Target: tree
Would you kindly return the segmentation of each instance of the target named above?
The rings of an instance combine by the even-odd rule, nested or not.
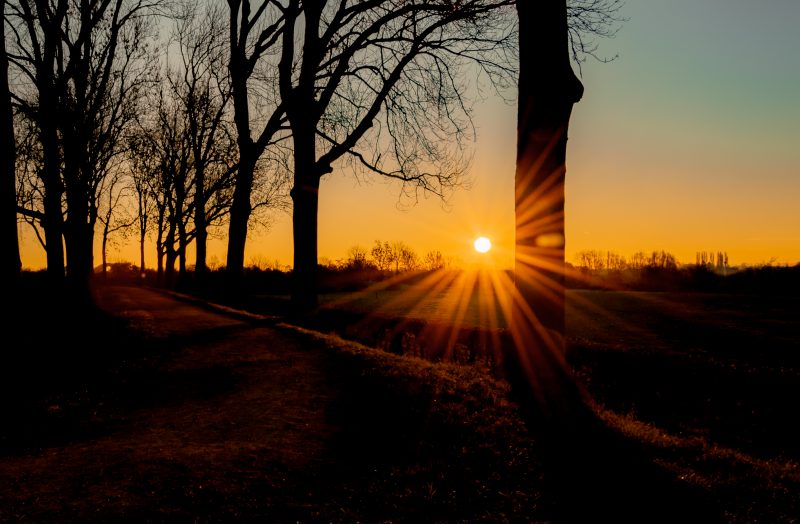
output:
[[[442,253],[438,250],[433,250],[426,253],[423,262],[423,266],[426,270],[433,271],[443,269],[446,265],[446,261]]]
[[[5,1],[5,6],[8,10],[5,17],[11,31],[12,48],[7,49],[8,60],[20,71],[20,82],[27,81],[31,90],[29,98],[25,99],[23,93],[12,93],[12,97],[22,113],[36,123],[41,149],[42,210],[40,221],[44,231],[44,243],[47,260],[47,273],[52,286],[60,287],[64,279],[65,271],[63,240],[64,226],[62,210],[62,198],[64,190],[61,178],[61,152],[58,133],[59,91],[64,79],[58,75],[63,72],[63,60],[60,55],[61,45],[61,28],[67,14],[68,0],[60,0],[53,6],[40,2],[35,4],[27,0],[18,0],[17,2]]]
[[[130,174],[134,196],[136,200],[136,220],[140,262],[139,269],[143,276],[146,270],[145,255],[145,244],[147,235],[151,228],[151,219],[154,212],[154,207],[156,199],[152,191],[152,180],[157,170],[157,160],[152,145],[148,140],[144,140],[141,133],[132,133],[128,140],[128,161],[130,168]]]
[[[14,132],[13,112],[8,80],[8,62],[5,41],[5,15],[0,30],[3,42],[2,54],[0,54],[0,125],[3,129],[0,133],[0,179],[0,219],[0,246],[3,246],[4,253],[0,267],[3,281],[13,283],[17,281],[21,267],[21,263],[17,230],[17,208],[15,167],[16,163],[16,142]],[[2,4],[5,12],[5,1]]]
[[[284,17],[287,9],[275,0],[264,0],[253,13],[250,0],[228,0],[229,12],[229,56],[228,67],[230,78],[239,161],[230,213],[226,269],[228,275],[235,279],[241,276],[244,266],[244,254],[250,217],[253,210],[253,187],[259,159],[274,140],[284,123],[283,101],[271,95],[277,94],[275,89],[251,90],[249,84],[259,63],[279,40],[284,28]],[[258,99],[259,115],[263,121],[260,132],[254,136],[251,130],[251,103]],[[269,79],[272,75],[268,72],[260,76]],[[268,95],[258,98],[259,90]]]
[[[400,181],[412,197],[421,190],[442,196],[457,185],[466,167],[461,141],[470,129],[464,82],[459,72],[464,64],[472,60],[491,74],[502,75],[509,72],[486,58],[510,48],[512,28],[501,9],[514,4],[511,0],[483,0],[412,2],[381,0],[361,2],[314,0],[308,1],[290,0],[284,12],[281,57],[278,67],[280,96],[292,134],[294,160],[293,211],[294,269],[292,298],[295,308],[301,312],[315,308],[317,303],[317,218],[321,177],[333,171],[334,165],[343,163]]]
[[[151,28],[149,16],[158,4],[159,0],[107,0],[100,2],[57,0],[53,2],[17,0],[10,10],[19,23],[13,24],[15,49],[10,56],[21,77],[29,82],[15,95],[22,112],[38,124],[43,151],[44,217],[48,262],[54,273],[63,272],[62,234],[67,248],[67,275],[73,292],[88,300],[88,281],[93,265],[93,243],[100,187],[108,166],[121,152],[122,134],[135,115],[142,86],[150,81],[151,62],[146,41]]]
[[[362,271],[370,267],[366,250],[360,246],[352,246],[347,253],[347,258],[344,264],[344,268],[351,271]]]
[[[419,266],[419,261],[416,252],[409,246],[403,242],[395,242],[392,247],[395,252],[396,264],[396,272],[400,272],[401,267],[403,271],[415,271]]]
[[[574,0],[570,8],[566,0],[549,0],[540,2],[518,1],[519,33],[519,91],[517,165],[515,179],[516,246],[515,277],[518,294],[512,314],[512,332],[517,350],[513,362],[523,376],[541,414],[557,418],[571,415],[576,396],[564,359],[564,282],[565,264],[564,193],[566,152],[569,122],[573,106],[583,95],[583,86],[572,69],[571,52],[593,53],[593,48],[585,44],[581,34],[603,33],[620,5],[614,0]]]
[[[380,271],[389,271],[395,261],[396,257],[391,245],[387,242],[382,243],[377,239],[371,251],[372,259],[374,260],[375,264]]]
[[[137,222],[137,217],[131,216],[123,204],[127,198],[130,188],[124,185],[122,173],[118,170],[110,176],[104,178],[103,185],[101,189],[100,207],[98,215],[98,219],[102,226],[101,245],[102,274],[105,279],[107,275],[108,267],[107,252],[110,239],[112,234],[126,230]]]
[[[229,213],[231,196],[229,189],[233,184],[233,174],[236,168],[236,145],[225,120],[231,94],[224,65],[223,27],[220,23],[222,13],[208,5],[202,13],[196,13],[197,6],[186,6],[176,24],[176,40],[181,60],[180,69],[169,78],[179,110],[185,115],[186,133],[192,156],[193,180],[193,196],[192,200],[195,250],[195,277],[202,282],[206,272],[207,243],[209,226]]]

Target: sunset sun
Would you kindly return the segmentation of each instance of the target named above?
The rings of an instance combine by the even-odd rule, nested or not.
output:
[[[474,242],[474,248],[477,252],[482,253],[486,253],[490,250],[492,246],[491,242],[488,238],[484,237],[478,237]]]

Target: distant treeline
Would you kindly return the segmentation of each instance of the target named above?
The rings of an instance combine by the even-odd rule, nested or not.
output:
[[[627,258],[612,251],[586,250],[578,253],[575,258],[576,265],[567,264],[567,287],[578,288],[660,291],[690,291],[743,293],[800,294],[800,264],[793,266],[778,266],[770,262],[754,266],[730,266],[727,251],[703,251],[696,253],[695,264],[680,264],[674,255],[665,251],[637,252]]]
[[[576,257],[576,265],[566,263],[566,287],[573,289],[592,289],[662,291],[800,295],[800,264],[793,266],[780,266],[770,262],[755,266],[729,266],[727,252],[698,252],[695,264],[680,264],[674,255],[664,251],[658,251],[647,254],[640,252],[626,258],[611,251],[581,251]],[[343,292],[364,289],[375,283],[403,274],[402,283],[407,284],[416,280],[415,275],[444,269],[458,270],[457,264],[437,250],[428,251],[422,256],[404,242],[376,241],[370,250],[357,246],[352,247],[345,258],[335,260],[321,259],[319,267],[319,285],[322,292]],[[261,256],[250,260],[244,271],[245,287],[253,294],[283,295],[290,292],[292,269],[275,261],[270,263]],[[107,264],[109,278],[156,283],[157,275],[152,271],[141,273],[139,267],[127,262]],[[208,279],[204,286],[204,292],[213,294],[216,287],[221,294],[225,291],[224,266],[210,263]],[[190,292],[194,279],[194,268],[189,264],[187,285]]]
[[[320,259],[318,270],[320,290],[324,292],[349,291],[362,289],[373,283],[401,274],[426,272],[454,268],[455,264],[451,257],[447,257],[438,250],[431,250],[420,256],[414,248],[401,241],[384,241],[376,240],[370,250],[357,245],[348,250],[345,258],[333,260],[324,258]],[[277,261],[270,261],[263,257],[254,257],[245,265],[243,277],[249,282],[245,288],[258,293],[282,294],[290,292],[292,268]],[[113,279],[131,281],[143,280],[149,283],[156,283],[160,281],[158,273],[151,271],[141,272],[140,268],[130,262],[118,262],[96,267],[95,271]],[[222,290],[226,286],[224,277],[225,267],[212,258],[207,268],[208,282],[204,283],[205,292],[212,292],[216,281]],[[195,279],[195,267],[189,263],[186,268],[187,273],[183,288],[189,292]]]

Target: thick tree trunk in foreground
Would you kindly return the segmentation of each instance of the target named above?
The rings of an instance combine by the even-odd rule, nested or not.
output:
[[[320,177],[316,172],[315,146],[313,128],[306,128],[303,132],[296,128],[294,136],[295,179],[291,194],[293,201],[293,241],[294,247],[292,301],[296,313],[308,313],[318,306],[317,288],[318,268],[318,212]]]
[[[547,0],[542,2],[518,1],[520,57],[517,166],[515,184],[516,242],[515,278],[518,295],[513,313],[512,328],[516,350],[513,364],[525,384],[541,415],[550,418],[569,418],[577,395],[564,360],[564,192],[567,133],[572,107],[582,97],[583,87],[571,68],[568,46],[567,8],[565,0]]]
[[[0,220],[2,224],[0,228],[0,241],[4,254],[0,259],[0,271],[3,281],[13,283],[17,281],[21,270],[21,262],[17,229],[16,200],[15,165],[15,142],[13,124],[13,117],[8,80],[8,63],[5,47],[5,23],[3,23],[0,32],[3,43],[2,53],[0,53],[0,115],[2,130],[2,138],[0,144],[0,181]]]
[[[239,166],[230,213],[226,267],[226,271],[233,281],[239,281],[242,276],[249,219],[252,209],[251,198],[256,159],[247,153],[242,153]]]

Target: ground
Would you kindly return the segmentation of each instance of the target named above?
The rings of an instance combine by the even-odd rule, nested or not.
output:
[[[797,387],[795,359],[776,371],[774,352],[745,360],[738,352],[758,336],[757,323],[733,326],[718,315],[703,315],[719,297],[609,294],[583,294],[588,301],[570,304],[572,323],[583,314],[576,349],[577,371],[603,405],[596,406],[605,426],[592,425],[562,441],[528,424],[505,384],[478,367],[437,364],[386,353],[287,324],[277,319],[221,310],[143,287],[101,287],[97,300],[105,313],[94,319],[68,319],[55,329],[32,329],[17,353],[33,355],[4,367],[2,405],[5,425],[0,430],[0,521],[88,521],[451,522],[562,522],[791,521],[797,517],[795,440],[786,439],[788,399],[763,417],[730,415],[773,400],[777,390]],[[777,344],[793,320],[786,313],[796,302],[776,306],[783,316],[767,311],[776,301],[766,300],[757,314],[750,312],[770,332],[778,357],[793,347],[793,339]],[[704,339],[726,336],[724,351],[709,351]],[[36,355],[36,339],[55,347],[45,358]],[[698,402],[692,397],[715,388],[718,397]],[[743,384],[768,391],[760,396],[738,388]],[[741,299],[733,298],[729,310],[741,314]],[[681,342],[652,335],[666,330]],[[65,341],[85,340],[89,348],[75,347]],[[725,409],[718,418],[704,411]]]
[[[544,518],[535,500],[540,495],[524,429],[502,399],[480,401],[495,414],[476,421],[461,402],[465,397],[448,391],[440,373],[424,362],[413,362],[404,367],[382,362],[380,356],[364,360],[357,351],[336,351],[324,340],[291,328],[255,325],[142,288],[107,288],[99,296],[100,307],[130,320],[134,330],[148,335],[142,339],[165,354],[119,373],[115,383],[88,386],[85,395],[54,396],[44,399],[44,419],[72,418],[70,427],[81,427],[62,438],[26,433],[29,439],[6,438],[0,461],[0,521],[227,521],[232,519],[262,519],[263,521],[495,520]],[[497,455],[482,439],[496,437],[504,440],[507,452]],[[477,377],[472,385],[491,393],[494,386]],[[458,404],[442,397],[448,394],[458,396]],[[501,472],[513,474],[513,480],[501,477]]]

